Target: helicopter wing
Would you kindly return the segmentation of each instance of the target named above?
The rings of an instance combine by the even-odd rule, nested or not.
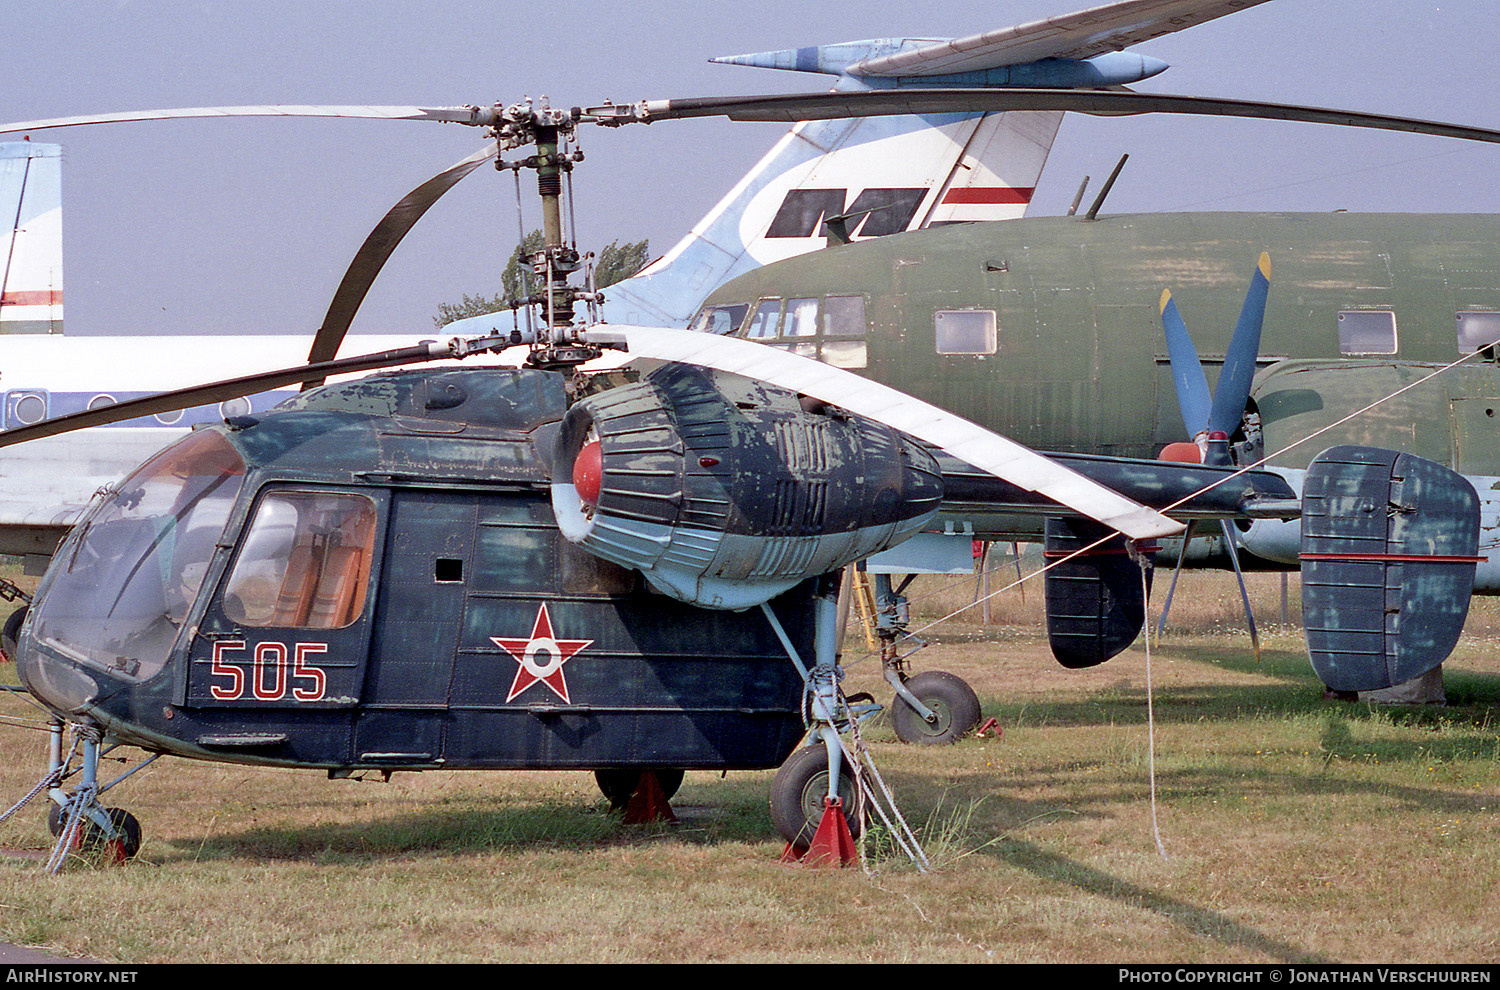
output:
[[[1031,62],[1045,58],[1086,59],[1108,52],[1116,51],[1260,4],[1265,0],[1129,0],[942,42],[863,61],[850,66],[849,72],[864,76],[929,76],[978,71]]]

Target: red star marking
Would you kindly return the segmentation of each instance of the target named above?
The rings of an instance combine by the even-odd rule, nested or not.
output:
[[[506,699],[508,703],[540,680],[565,703],[571,703],[562,666],[575,655],[592,644],[593,640],[573,640],[557,639],[554,635],[547,606],[544,602],[540,607],[529,639],[491,637],[492,642],[506,651],[518,662],[519,667]]]

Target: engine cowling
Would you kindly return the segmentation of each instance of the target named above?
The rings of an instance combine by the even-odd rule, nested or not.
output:
[[[944,493],[937,461],[924,449],[887,426],[761,383],[686,366],[671,366],[634,383],[577,401],[563,420],[554,452],[551,502],[564,537],[604,559],[642,572],[653,589],[687,603],[713,608],[742,609],[764,602],[799,583],[900,543],[921,530],[936,513]]]

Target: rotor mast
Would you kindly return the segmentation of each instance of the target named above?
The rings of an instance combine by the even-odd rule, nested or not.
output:
[[[562,218],[563,179],[584,156],[581,150],[567,150],[575,135],[580,112],[549,108],[544,98],[541,107],[534,107],[529,99],[497,113],[493,133],[502,151],[532,145],[535,154],[512,162],[497,159],[496,169],[533,169],[537,175],[537,187],[542,209],[543,248],[528,259],[543,289],[523,301],[543,307],[542,320],[526,364],[548,370],[570,370],[600,355],[600,347],[583,342],[574,321],[576,302],[597,302],[598,293],[571,284],[570,279],[584,264],[577,247],[566,240]]]

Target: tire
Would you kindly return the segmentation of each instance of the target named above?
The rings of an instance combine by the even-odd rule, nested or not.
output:
[[[26,617],[29,606],[23,606],[12,611],[0,629],[0,652],[7,661],[14,661],[18,651],[18,641],[20,629]]]
[[[891,720],[898,739],[906,744],[936,745],[950,745],[957,742],[979,725],[982,717],[980,704],[972,688],[960,677],[941,671],[925,671],[910,678],[905,682],[908,690],[938,717],[936,723],[929,723],[898,695],[893,702]]]
[[[117,808],[104,808],[117,831],[122,832],[121,851],[123,859],[133,858],[140,850],[142,842],[142,828],[137,818],[130,812]],[[106,841],[99,827],[91,820],[86,820],[80,827],[79,849],[97,849]],[[63,830],[62,809],[54,803],[49,807],[48,828],[51,836],[60,837]]]
[[[802,847],[809,845],[823,816],[828,789],[828,761],[825,746],[818,744],[799,749],[786,760],[773,779],[770,802],[771,817],[776,828],[789,843]],[[841,764],[838,792],[852,837],[858,838],[862,830],[863,818],[859,811],[855,781],[845,760]]]
[[[645,770],[640,768],[615,768],[594,771],[596,782],[601,792],[610,802],[612,810],[623,811],[634,793]],[[676,794],[683,781],[685,772],[681,769],[663,768],[653,768],[665,797],[668,801]]]

